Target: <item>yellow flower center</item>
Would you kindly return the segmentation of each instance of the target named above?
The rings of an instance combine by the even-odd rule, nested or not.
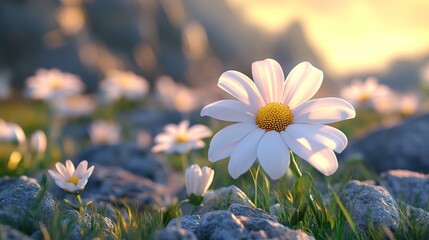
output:
[[[77,185],[77,184],[80,179],[77,177],[72,177],[66,182],[74,184],[76,187]]]
[[[51,82],[51,88],[54,90],[59,90],[61,88],[62,84],[61,85],[61,80],[57,79],[55,79],[55,80]]]
[[[359,100],[361,103],[365,103],[369,101],[370,99],[369,95],[367,93],[363,93],[359,96]]]
[[[256,124],[262,129],[269,131],[274,130],[278,132],[285,130],[288,125],[292,124],[293,118],[292,112],[289,107],[280,103],[270,103],[260,109],[256,117]]]
[[[176,140],[178,143],[184,143],[188,141],[186,137],[187,136],[179,135]]]

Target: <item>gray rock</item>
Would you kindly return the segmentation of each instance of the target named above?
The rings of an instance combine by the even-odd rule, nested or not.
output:
[[[6,176],[0,178],[0,192],[2,192],[2,191],[18,185],[31,182],[36,184],[38,183],[36,179],[27,177],[28,176],[12,177]]]
[[[120,205],[125,201],[136,202],[140,208],[153,208],[157,209],[166,207],[170,205],[172,197],[171,193],[165,185],[151,181],[151,180],[137,175],[118,167],[107,167],[100,165],[96,165],[95,170],[90,178],[86,187],[82,194],[82,198],[99,202],[113,202]]]
[[[197,238],[194,233],[185,229],[177,227],[168,227],[168,228],[160,230],[155,233],[152,238],[154,240],[197,240]]]
[[[6,225],[0,224],[0,239],[11,240],[25,240],[30,239],[30,237],[21,232],[14,228],[8,225]]]
[[[110,218],[99,215],[91,216],[87,213],[83,218],[78,211],[74,210],[68,210],[65,214],[65,216],[61,224],[69,229],[68,235],[67,235],[69,239],[75,240],[79,240],[83,239],[81,233],[83,225],[84,227],[84,232],[85,236],[93,236],[90,234],[97,234],[93,237],[101,237],[104,239],[114,239],[114,226],[113,222]]]
[[[259,209],[250,209],[250,207],[236,204],[232,204],[229,208],[229,211],[222,210],[206,213],[200,217],[199,215],[186,215],[180,218],[173,219],[167,226],[167,228],[182,228],[190,232],[192,232],[200,239],[314,239],[314,238],[299,230],[292,230],[272,220],[269,220],[274,218],[263,211]],[[231,211],[235,212],[236,214],[232,213]]]
[[[403,169],[415,171],[429,171],[429,149],[427,146],[427,137],[429,134],[429,113],[406,121],[400,125],[388,129],[380,130],[370,134],[356,142],[346,149],[344,153],[341,155],[341,159],[345,159],[353,154],[361,154],[364,160],[366,165],[373,167],[376,171],[381,172],[393,169]]]
[[[340,197],[360,231],[365,231],[371,223],[376,228],[385,226],[389,227],[393,232],[397,229],[400,220],[399,211],[396,202],[385,188],[381,186],[374,186],[354,180],[345,185],[340,194]]]
[[[408,221],[412,224],[413,222],[418,224],[421,226],[426,226],[427,229],[429,229],[429,212],[424,210],[420,208],[416,208],[408,205],[406,205],[404,210],[403,210],[405,215],[408,219],[406,220]]]
[[[230,212],[223,210],[205,213],[202,217],[199,229],[197,235],[199,239],[209,239],[213,240],[220,239],[240,239],[245,231],[244,226],[236,216]]]
[[[207,192],[202,203],[201,207],[197,208],[196,213],[201,215],[205,213],[217,210],[226,210],[231,204],[235,203],[246,206],[250,207],[254,207],[252,202],[242,190],[232,184],[231,186],[227,187],[220,188],[210,192]]]
[[[42,222],[45,226],[49,226],[53,217],[55,201],[54,200],[49,192],[43,192],[39,184],[33,182],[31,179],[29,182],[18,185],[10,185],[9,188],[0,192],[0,223],[8,224],[26,233],[31,233],[37,230],[39,222]]]
[[[263,210],[258,208],[255,208],[244,205],[234,203],[229,206],[228,211],[232,212],[235,216],[241,216],[253,218],[260,218],[269,220],[274,222],[278,222],[276,218],[268,214]]]
[[[285,239],[289,240],[296,239],[304,240],[311,239],[315,239],[304,232],[300,230],[292,230],[276,222],[274,222],[264,218],[250,217],[246,217],[242,216],[238,218],[244,226],[249,236],[243,239]]]
[[[184,216],[179,218],[175,218],[170,221],[167,226],[167,228],[171,227],[175,227],[182,228],[191,232],[197,233],[195,232],[197,232],[200,225],[201,219],[200,215],[186,215]]]
[[[419,173],[405,170],[391,170],[381,174],[380,184],[384,186],[396,199],[418,208],[425,208],[429,207],[429,175]]]
[[[120,167],[136,175],[144,177],[158,183],[166,183],[171,172],[171,170],[163,160],[147,151],[143,150],[135,145],[131,144],[120,144],[116,145],[98,145],[84,151],[75,158],[75,164],[83,160],[87,160],[90,165],[94,164],[96,165]]]

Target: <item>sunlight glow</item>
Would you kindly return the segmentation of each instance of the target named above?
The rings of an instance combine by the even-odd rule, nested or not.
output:
[[[423,56],[429,52],[429,33],[428,29],[429,17],[426,12],[429,6],[429,2],[421,0],[405,1],[398,0],[392,1],[383,0],[379,1],[316,1],[287,1],[273,0],[269,1],[243,0],[228,0],[229,4],[248,22],[272,34],[276,34],[287,30],[288,25],[296,21],[300,22],[309,41],[316,52],[332,73],[338,75],[344,75],[361,71],[385,70],[392,61],[399,58],[414,58]]]

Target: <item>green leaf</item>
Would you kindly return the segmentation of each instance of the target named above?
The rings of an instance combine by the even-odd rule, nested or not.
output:
[[[307,205],[310,195],[313,184],[313,180],[311,176],[308,172],[304,172],[302,176],[298,179],[293,189],[293,195],[294,197],[293,202],[294,206],[298,209],[302,208]]]

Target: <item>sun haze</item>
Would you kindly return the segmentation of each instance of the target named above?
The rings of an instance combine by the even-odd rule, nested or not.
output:
[[[299,21],[302,25],[310,43],[332,74],[340,76],[365,71],[381,71],[387,68],[392,61],[399,58],[418,58],[429,54],[429,16],[426,11],[429,7],[429,2],[422,0],[413,0],[409,1],[397,0],[390,1],[384,0],[373,1],[369,0],[357,1],[311,1],[307,0],[301,1],[293,1],[271,0],[266,1],[250,0],[228,0],[228,4],[249,23],[267,31],[271,34],[276,34],[287,29],[288,25],[295,21]]]

